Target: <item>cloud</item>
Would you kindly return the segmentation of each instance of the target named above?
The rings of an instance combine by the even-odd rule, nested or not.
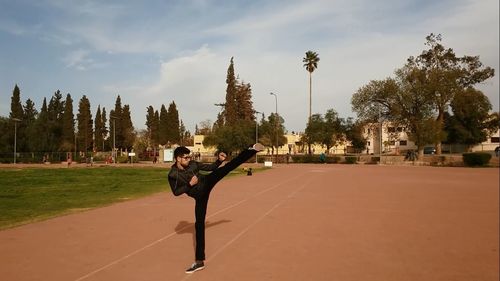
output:
[[[215,53],[205,44],[197,50],[185,52],[174,58],[161,62],[158,69],[158,75],[151,83],[138,85],[125,82],[106,86],[105,90],[110,94],[120,93],[124,104],[130,104],[134,112],[134,124],[138,124],[138,127],[143,127],[147,107],[152,105],[155,110],[160,110],[162,103],[167,107],[173,100],[176,104],[181,118],[191,131],[195,125],[204,120],[209,119],[214,120],[219,109],[213,104],[225,101],[226,86],[225,81],[227,68],[229,64],[229,58],[222,58]]]
[[[93,69],[101,68],[105,66],[105,63],[95,61],[94,59],[90,58],[91,52],[87,50],[80,49],[76,50],[70,52],[62,59],[65,64],[67,68],[73,68],[82,71]]]
[[[417,55],[425,49],[425,36],[432,32],[443,34],[443,44],[454,49],[458,55],[479,55],[483,63],[498,70],[498,47],[499,37],[498,0],[473,1],[387,0],[374,4],[365,0],[230,1],[221,5],[209,0],[171,1],[80,1],[42,0],[39,4],[24,5],[29,15],[24,18],[30,23],[22,24],[22,19],[5,17],[1,19],[0,30],[43,40],[31,41],[39,49],[39,41],[43,41],[47,54],[55,54],[38,65],[47,65],[49,60],[60,59],[66,80],[77,92],[80,88],[96,95],[90,99],[96,104],[113,104],[117,94],[121,95],[124,103],[131,105],[134,121],[138,128],[144,127],[146,107],[152,105],[157,109],[173,101],[177,104],[181,118],[189,128],[206,119],[215,120],[219,109],[212,104],[225,101],[226,73],[230,58],[234,56],[236,75],[252,86],[254,107],[267,115],[275,110],[274,99],[269,92],[278,94],[278,110],[284,116],[288,130],[303,130],[308,115],[308,74],[301,63],[306,50],[317,51],[321,59],[318,68],[313,74],[313,113],[323,113],[330,108],[336,109],[341,117],[352,116],[350,101],[353,92],[373,79],[383,79],[392,75],[396,68],[403,66],[408,56]],[[480,87],[498,111],[498,75]],[[17,81],[19,75],[13,75],[5,81]],[[59,87],[58,81],[46,81],[54,87]],[[84,76],[82,71],[64,71],[69,68],[86,71]],[[26,79],[37,80],[35,73]]]

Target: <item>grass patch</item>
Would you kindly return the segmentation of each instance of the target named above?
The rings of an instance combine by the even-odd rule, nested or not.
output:
[[[163,191],[171,191],[167,179],[168,168],[99,167],[93,168],[52,169],[48,168],[0,169],[0,229],[7,228],[70,213],[108,205],[114,203],[142,197]],[[243,174],[242,169],[237,169],[230,175]]]
[[[121,168],[105,167],[107,168],[47,169],[43,168],[15,169],[0,169],[0,229],[6,228],[25,223],[41,220],[55,216],[102,206],[121,201],[126,198],[133,199],[169,189],[166,177],[168,170],[155,168]]]

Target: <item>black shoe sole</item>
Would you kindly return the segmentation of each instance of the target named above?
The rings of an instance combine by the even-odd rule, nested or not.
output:
[[[200,267],[195,269],[191,271],[185,271],[186,274],[191,274],[197,271],[204,269],[204,265],[203,267]]]

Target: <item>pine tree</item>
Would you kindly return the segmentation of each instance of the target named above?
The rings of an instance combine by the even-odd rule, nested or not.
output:
[[[27,99],[24,107],[23,122],[24,130],[23,135],[21,135],[22,139],[20,144],[18,145],[19,151],[34,151],[30,148],[32,148],[34,142],[39,140],[37,138],[33,138],[34,134],[35,123],[38,113],[35,107],[35,103],[31,99]]]
[[[64,103],[64,110],[62,118],[62,138],[60,144],[59,151],[69,152],[74,150],[75,130],[75,123],[73,109],[73,101],[70,94],[68,92],[66,99]]]
[[[84,94],[79,103],[79,108],[77,116],[78,124],[78,131],[77,136],[78,146],[79,150],[85,152],[85,155],[88,156],[87,153],[89,150],[92,151],[93,145],[93,122],[91,113],[90,108],[91,108],[90,103],[86,96]]]
[[[120,95],[118,95],[115,104],[115,108],[110,113],[109,121],[110,125],[110,133],[115,135],[114,136],[115,142],[115,147],[119,149],[124,148],[124,137],[122,133],[123,129],[121,124],[122,114],[123,109],[122,108]]]
[[[159,139],[159,135],[160,121],[159,112],[156,110],[154,114],[153,127],[153,133],[152,137],[153,141],[153,145],[156,147],[160,142]]]
[[[121,123],[122,127],[122,133],[124,140],[122,149],[123,148],[128,150],[126,151],[130,151],[133,147],[135,139],[135,134],[133,125],[131,119],[131,115],[130,108],[128,104],[127,104],[123,107]]]
[[[32,144],[32,151],[39,152],[48,152],[50,149],[50,136],[51,134],[49,130],[49,116],[47,102],[45,97],[43,100],[41,109],[35,122],[34,129],[34,136],[37,136],[36,139]]]
[[[237,83],[234,72],[233,56],[230,61],[230,64],[228,68],[226,81],[227,85],[226,94],[226,99],[225,103],[224,116],[225,125],[233,125],[237,123],[237,106],[236,99],[237,91],[236,87]]]
[[[104,142],[102,131],[105,123],[102,122],[101,109],[99,104],[98,106],[95,117],[94,124],[94,129],[95,151],[99,151],[104,148],[102,147],[104,146],[103,142]]]
[[[112,151],[117,148],[116,143],[116,127],[117,119],[116,119],[114,110],[111,110],[109,116],[109,135],[110,133],[109,142],[109,146],[110,146]]]
[[[251,87],[249,83],[247,84],[243,83],[239,83],[236,88],[236,92],[237,118],[238,122],[241,121],[254,121],[254,114],[253,103],[251,99],[252,98]]]
[[[184,138],[186,133],[186,129],[182,120],[180,122],[179,133],[180,131],[180,145],[185,145],[184,142],[185,144],[185,140]]]
[[[34,131],[35,123],[38,113],[35,107],[34,103],[31,99],[27,99],[24,107],[23,122],[26,127],[23,142],[24,147],[19,147],[24,151],[33,151],[34,142],[38,141],[38,138],[32,137],[36,135],[34,135]]]
[[[159,123],[159,144],[163,145],[167,144],[168,130],[168,113],[166,108],[163,103],[160,110]]]
[[[251,97],[251,85],[240,82],[235,78],[233,58],[232,58],[228,69],[226,81],[227,85],[226,94],[226,100],[224,104],[224,111],[218,115],[217,120],[213,127],[212,133],[206,137],[204,142],[208,145],[214,145],[221,149],[228,151],[238,151],[254,142],[255,140],[255,133],[254,112]]]
[[[106,109],[104,106],[102,109],[101,118],[101,122],[102,126],[100,134],[101,134],[103,142],[102,145],[102,151],[112,150],[111,149],[111,145],[109,144],[109,140],[110,138],[108,137],[109,133],[108,129],[106,126],[107,120]],[[107,147],[106,145],[107,142]]]
[[[20,90],[17,83],[14,88],[13,93],[11,99],[11,110],[9,116],[8,135],[8,140],[9,151],[13,151],[14,143],[14,138],[16,138],[16,148],[17,152],[22,151],[24,147],[25,131],[25,123],[23,120],[24,116],[24,112],[20,96]]]
[[[172,102],[169,106],[167,114],[167,141],[173,144],[179,144],[180,142],[180,133],[179,128],[180,130],[179,115],[176,106],[175,102]]]
[[[22,120],[24,111],[22,105],[20,97],[20,90],[17,84],[16,84],[14,88],[11,100],[11,111],[9,116],[12,120],[12,118],[16,118]]]
[[[62,95],[58,89],[54,94],[50,101],[48,105],[48,119],[49,141],[49,149],[51,152],[58,151],[61,142],[62,130],[63,132],[62,125],[62,117],[64,110],[64,103],[62,100]]]
[[[149,146],[150,145],[154,145],[154,137],[153,137],[155,132],[154,131],[155,115],[154,108],[150,105],[147,109],[146,121],[145,126],[146,124],[147,137]]]

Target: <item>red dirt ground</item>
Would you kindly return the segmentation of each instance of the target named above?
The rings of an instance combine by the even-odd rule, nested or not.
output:
[[[184,271],[194,259],[193,239],[194,201],[187,196],[175,197],[169,192],[6,230],[0,232],[0,280],[88,281],[93,280],[278,280],[395,281],[410,280],[497,281],[499,277],[499,170],[495,168],[451,168],[354,165],[279,165],[265,172],[223,180],[213,191],[207,216],[207,260],[205,269],[188,276]]]

